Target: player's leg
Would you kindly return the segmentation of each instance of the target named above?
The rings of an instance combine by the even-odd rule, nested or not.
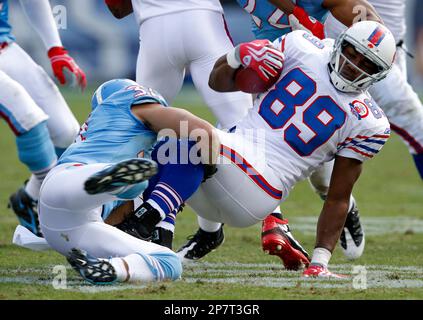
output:
[[[135,212],[121,223],[117,227],[132,235],[142,239],[148,239],[152,238],[152,241],[171,248],[174,230],[176,215],[179,209],[184,203],[197,189],[204,177],[204,168],[200,161],[195,144],[195,142],[186,140],[166,139],[156,144],[152,153],[152,159],[158,163],[158,169],[159,173],[150,180],[148,188],[143,193],[144,202],[139,207],[135,209]]]
[[[22,86],[7,75],[2,71],[0,71],[0,83],[2,90],[0,97],[0,115],[5,119],[16,136],[16,144],[20,161],[25,164],[32,173],[32,176],[26,184],[10,197],[9,204],[17,216],[21,224],[37,235],[41,235],[38,224],[37,207],[37,202],[39,195],[39,189],[45,177],[50,169],[56,164],[57,158],[48,133],[46,121],[48,117],[37,105]]]
[[[146,20],[140,27],[140,47],[138,55],[136,71],[136,81],[140,84],[155,89],[165,98],[168,103],[171,103],[181,89],[185,74],[186,59],[184,55],[183,45],[179,28],[178,23],[174,21],[173,15],[163,15]]]
[[[233,46],[226,29],[224,18],[222,15],[216,12],[205,10],[198,10],[193,14],[189,12],[184,13],[191,16],[189,18],[182,16],[185,21],[185,28],[191,31],[186,36],[185,42],[190,62],[190,69],[195,87],[201,95],[204,101],[216,117],[221,127],[229,129],[235,125],[238,121],[244,117],[252,106],[252,96],[243,92],[221,93],[212,90],[209,86],[209,76],[217,59],[231,50]]]
[[[370,93],[378,105],[382,108],[389,120],[391,125],[391,129],[397,133],[408,147],[409,151],[413,158],[417,169],[423,180],[423,106],[418,96],[407,81],[406,72],[404,68],[405,63],[402,61],[405,59],[403,51],[398,52],[397,62],[393,67],[387,78],[377,83],[371,88]]]
[[[73,267],[87,280],[93,283],[100,283],[117,281],[150,281],[179,278],[181,271],[181,267],[176,255],[166,248],[139,240],[111,226],[105,224],[101,218],[101,205],[117,199],[119,195],[115,187],[108,191],[89,195],[84,189],[87,181],[92,177],[111,168],[109,164],[93,164],[89,165],[69,164],[63,164],[53,169],[46,179],[42,186],[40,202],[40,217],[42,229],[46,239],[52,248],[66,256]],[[130,162],[128,169],[134,164]]]
[[[38,106],[49,116],[47,125],[50,137],[55,147],[58,156],[73,142],[79,130],[79,125],[77,121],[57,87],[44,70],[32,60],[30,56],[14,42],[0,55],[0,69],[6,73],[13,79],[20,83],[26,90]]]

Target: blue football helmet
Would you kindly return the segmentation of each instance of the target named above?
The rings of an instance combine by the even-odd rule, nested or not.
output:
[[[97,89],[94,93],[91,100],[92,110],[94,111],[97,106],[103,102],[103,101],[116,92],[121,90],[129,86],[138,85],[135,81],[128,79],[114,79],[103,83]]]

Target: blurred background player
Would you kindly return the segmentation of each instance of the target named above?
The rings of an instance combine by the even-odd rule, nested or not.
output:
[[[92,98],[92,110],[76,141],[63,154],[56,167],[49,172],[42,185],[39,208],[40,212],[40,225],[45,238],[51,247],[67,257],[72,266],[88,281],[95,284],[119,281],[156,281],[179,278],[182,272],[181,263],[174,252],[165,247],[138,239],[102,221],[102,205],[118,200],[134,199],[148,187],[147,181],[157,173],[157,163],[149,159],[159,131],[170,130],[179,137],[187,139],[197,133],[200,140],[195,145],[201,153],[201,161],[209,164],[210,154],[219,152],[218,138],[212,141],[214,128],[207,122],[182,109],[169,107],[161,95],[152,89],[140,86],[136,82],[126,79],[117,79],[106,82],[97,89]],[[174,170],[168,181],[163,170],[158,173],[164,181],[175,186],[173,194],[184,201],[197,189],[203,178],[203,171],[196,168],[189,162]],[[170,212],[183,203],[177,201]],[[154,200],[152,194],[150,199],[144,198],[145,201]],[[183,121],[187,126],[180,126]],[[142,215],[142,210],[135,214]],[[184,173],[188,168],[189,174]]]
[[[219,127],[226,129],[233,128],[252,106],[252,96],[242,92],[223,93],[212,90],[208,83],[210,73],[217,59],[234,47],[227,29],[222,7],[218,0],[188,0],[184,1],[160,0],[104,0],[115,17],[121,18],[133,12],[139,26],[140,48],[137,62],[136,81],[141,84],[151,87],[160,92],[168,102],[172,102],[181,89],[186,71],[189,68],[194,85],[206,104],[217,118]],[[198,216],[199,229],[195,235],[191,237],[187,244],[180,248],[180,256],[186,259],[198,259],[219,246],[225,240],[221,224],[209,221]],[[293,243],[306,253],[290,234]]]
[[[57,157],[72,143],[78,132],[79,125],[56,86],[44,70],[32,60],[30,56],[16,43],[8,21],[8,0],[0,0],[0,80],[2,84],[0,88],[0,114],[8,123],[15,135],[19,158],[29,169],[32,173],[28,182],[10,197],[9,205],[18,217],[20,223],[35,234],[40,235],[37,214],[37,203],[40,185],[50,169],[55,165]],[[65,76],[65,70],[76,78],[76,82],[83,89],[86,85],[85,74],[76,64],[63,47],[54,21],[49,2],[45,0],[20,0],[21,5],[34,28],[38,33],[44,44],[55,76],[62,85],[70,81]]]

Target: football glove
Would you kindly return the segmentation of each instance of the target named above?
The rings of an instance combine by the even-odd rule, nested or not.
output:
[[[87,83],[85,74],[82,69],[78,66],[72,57],[68,55],[68,53],[66,49],[62,47],[52,47],[48,52],[48,56],[50,60],[53,72],[55,76],[61,85],[64,85],[70,80],[65,77],[65,72],[70,72],[73,76],[76,81],[76,83],[80,86],[82,90],[85,88]]]
[[[309,32],[320,39],[324,39],[325,37],[324,28],[323,24],[307,14],[307,12],[302,8],[298,6],[295,6],[293,13],[288,16],[289,23],[293,30],[304,30]]]
[[[278,75],[283,66],[284,56],[282,52],[274,48],[269,40],[254,40],[254,41],[240,44],[227,54],[227,61],[230,66],[235,69],[239,68],[241,65],[245,68],[253,69],[259,75],[262,80],[267,81],[271,78]]]

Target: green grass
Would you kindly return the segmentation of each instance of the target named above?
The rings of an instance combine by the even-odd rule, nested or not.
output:
[[[365,254],[359,260],[352,262],[347,261],[340,250],[336,249],[331,261],[336,271],[350,274],[354,265],[367,266],[368,289],[364,290],[353,289],[351,281],[305,281],[300,279],[300,272],[285,272],[277,258],[263,254],[260,247],[260,224],[244,229],[225,228],[226,239],[222,247],[207,256],[202,263],[185,268],[182,281],[96,288],[82,282],[76,274],[67,266],[68,288],[64,290],[54,289],[52,285],[55,275],[52,268],[56,265],[66,265],[65,259],[53,251],[33,252],[10,244],[17,221],[13,213],[6,208],[8,196],[17,189],[28,176],[28,170],[18,161],[13,135],[4,122],[0,122],[0,149],[2,153],[0,157],[0,287],[0,299],[243,299],[423,299],[423,234],[417,229],[395,232],[388,230],[383,234],[368,234]],[[376,158],[368,162],[354,192],[363,218],[380,218],[382,226],[385,217],[394,217],[400,221],[411,218],[423,221],[422,203],[423,199],[423,188],[411,158],[404,144],[394,135]],[[296,217],[318,216],[322,203],[309,187],[307,181],[298,184],[282,208],[290,220],[296,236],[310,252],[313,248],[314,236],[304,230]],[[174,248],[178,248],[197,228],[195,216],[187,207],[178,217]],[[197,95],[185,90],[173,105],[180,107],[186,107],[194,113],[214,123],[214,119]],[[83,95],[73,92],[63,92],[79,121],[83,121],[89,112],[90,89]],[[403,285],[407,281],[411,281],[409,286]]]

